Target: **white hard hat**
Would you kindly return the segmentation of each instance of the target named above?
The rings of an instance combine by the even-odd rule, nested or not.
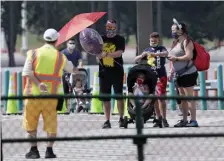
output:
[[[52,42],[57,40],[59,36],[59,34],[55,29],[51,28],[49,29],[47,29],[44,33],[43,37],[45,41],[47,41]]]

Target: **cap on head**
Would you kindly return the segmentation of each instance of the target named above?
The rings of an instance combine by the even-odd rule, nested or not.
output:
[[[48,42],[53,42],[57,40],[59,36],[59,34],[55,29],[51,28],[49,29],[48,29],[44,32],[43,39]]]

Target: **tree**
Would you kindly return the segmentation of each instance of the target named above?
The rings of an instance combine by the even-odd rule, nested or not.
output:
[[[21,34],[22,31],[21,26],[21,19],[22,1],[14,1],[16,2],[10,1],[3,1],[2,3],[1,1],[2,11],[2,15],[1,19],[2,23],[2,28],[4,32],[7,46],[8,50],[9,62],[9,67],[13,67],[16,65],[15,62],[14,55],[17,37],[18,34]]]

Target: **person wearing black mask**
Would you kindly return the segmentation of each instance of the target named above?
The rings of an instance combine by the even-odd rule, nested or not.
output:
[[[187,27],[185,23],[178,23],[176,19],[174,17],[173,21],[173,25],[171,27],[172,36],[174,39],[171,49],[169,53],[168,58],[171,62],[172,64],[172,69],[169,73],[171,74],[169,75],[176,75],[176,81],[178,89],[179,92],[181,96],[194,96],[194,87],[197,83],[197,79],[198,75],[197,69],[194,64],[192,59],[194,58],[194,46],[192,38],[188,35],[188,32]],[[195,101],[191,100],[181,100],[181,105],[180,103],[183,113],[183,119],[178,122],[178,123],[173,126],[175,127],[199,127],[198,123],[196,119],[196,108]],[[189,122],[187,117],[188,115],[188,110],[190,110],[191,118]]]
[[[155,32],[154,32],[150,34],[149,39],[150,43],[150,47],[145,49],[143,53],[135,58],[135,61],[143,64],[147,64],[151,66],[151,67],[157,74],[158,80],[156,88],[156,95],[159,96],[166,95],[167,79],[167,75],[165,66],[166,60],[168,53],[167,49],[163,46],[161,46],[159,45],[160,39],[159,33]],[[166,119],[166,104],[165,100],[158,100],[156,103],[155,110],[155,114],[156,112],[157,119],[154,120],[154,124],[155,123],[153,127],[160,127],[164,126],[165,127],[169,127],[169,125]]]

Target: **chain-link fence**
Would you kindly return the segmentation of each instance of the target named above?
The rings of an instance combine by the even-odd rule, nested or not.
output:
[[[35,104],[29,116],[21,115],[2,115],[2,153],[4,161],[25,160],[25,155],[28,151],[30,147],[30,141],[34,142],[38,139],[38,147],[41,159],[44,160],[46,148],[48,141],[56,141],[53,147],[54,152],[58,158],[54,160],[67,161],[71,160],[84,161],[88,160],[107,161],[138,161],[152,161],[224,161],[224,156],[223,152],[224,148],[223,142],[224,138],[223,128],[224,130],[224,112],[220,110],[197,110],[197,119],[199,124],[199,128],[192,128],[188,127],[178,128],[173,128],[173,126],[181,118],[176,111],[167,110],[167,119],[170,125],[168,128],[153,128],[153,119],[149,119],[143,126],[142,121],[142,110],[136,107],[136,119],[135,123],[129,123],[127,129],[119,128],[119,115],[111,115],[111,129],[101,129],[105,119],[104,115],[95,115],[87,113],[71,113],[68,115],[59,115],[57,120],[58,124],[57,131],[58,133],[56,138],[47,138],[43,128],[46,130],[47,126],[52,123],[48,121],[44,127],[43,121],[44,117],[40,117],[38,124],[37,139],[27,139],[27,133],[23,128],[24,118],[37,119],[36,111],[44,106],[48,107],[52,106],[52,101],[45,104],[47,96],[41,96],[36,98],[39,102],[39,104]],[[208,100],[215,102],[224,100],[224,98],[212,97],[192,97],[183,99],[200,100],[198,99]],[[6,97],[2,96],[1,100],[21,99],[21,97]],[[159,97],[162,99],[174,99],[177,97]],[[42,102],[38,100],[45,98]],[[63,96],[68,98],[73,96]],[[111,96],[115,98],[119,96]],[[158,97],[150,97],[154,99]],[[49,111],[46,115],[50,115]],[[25,98],[32,98],[30,97],[22,97]]]

